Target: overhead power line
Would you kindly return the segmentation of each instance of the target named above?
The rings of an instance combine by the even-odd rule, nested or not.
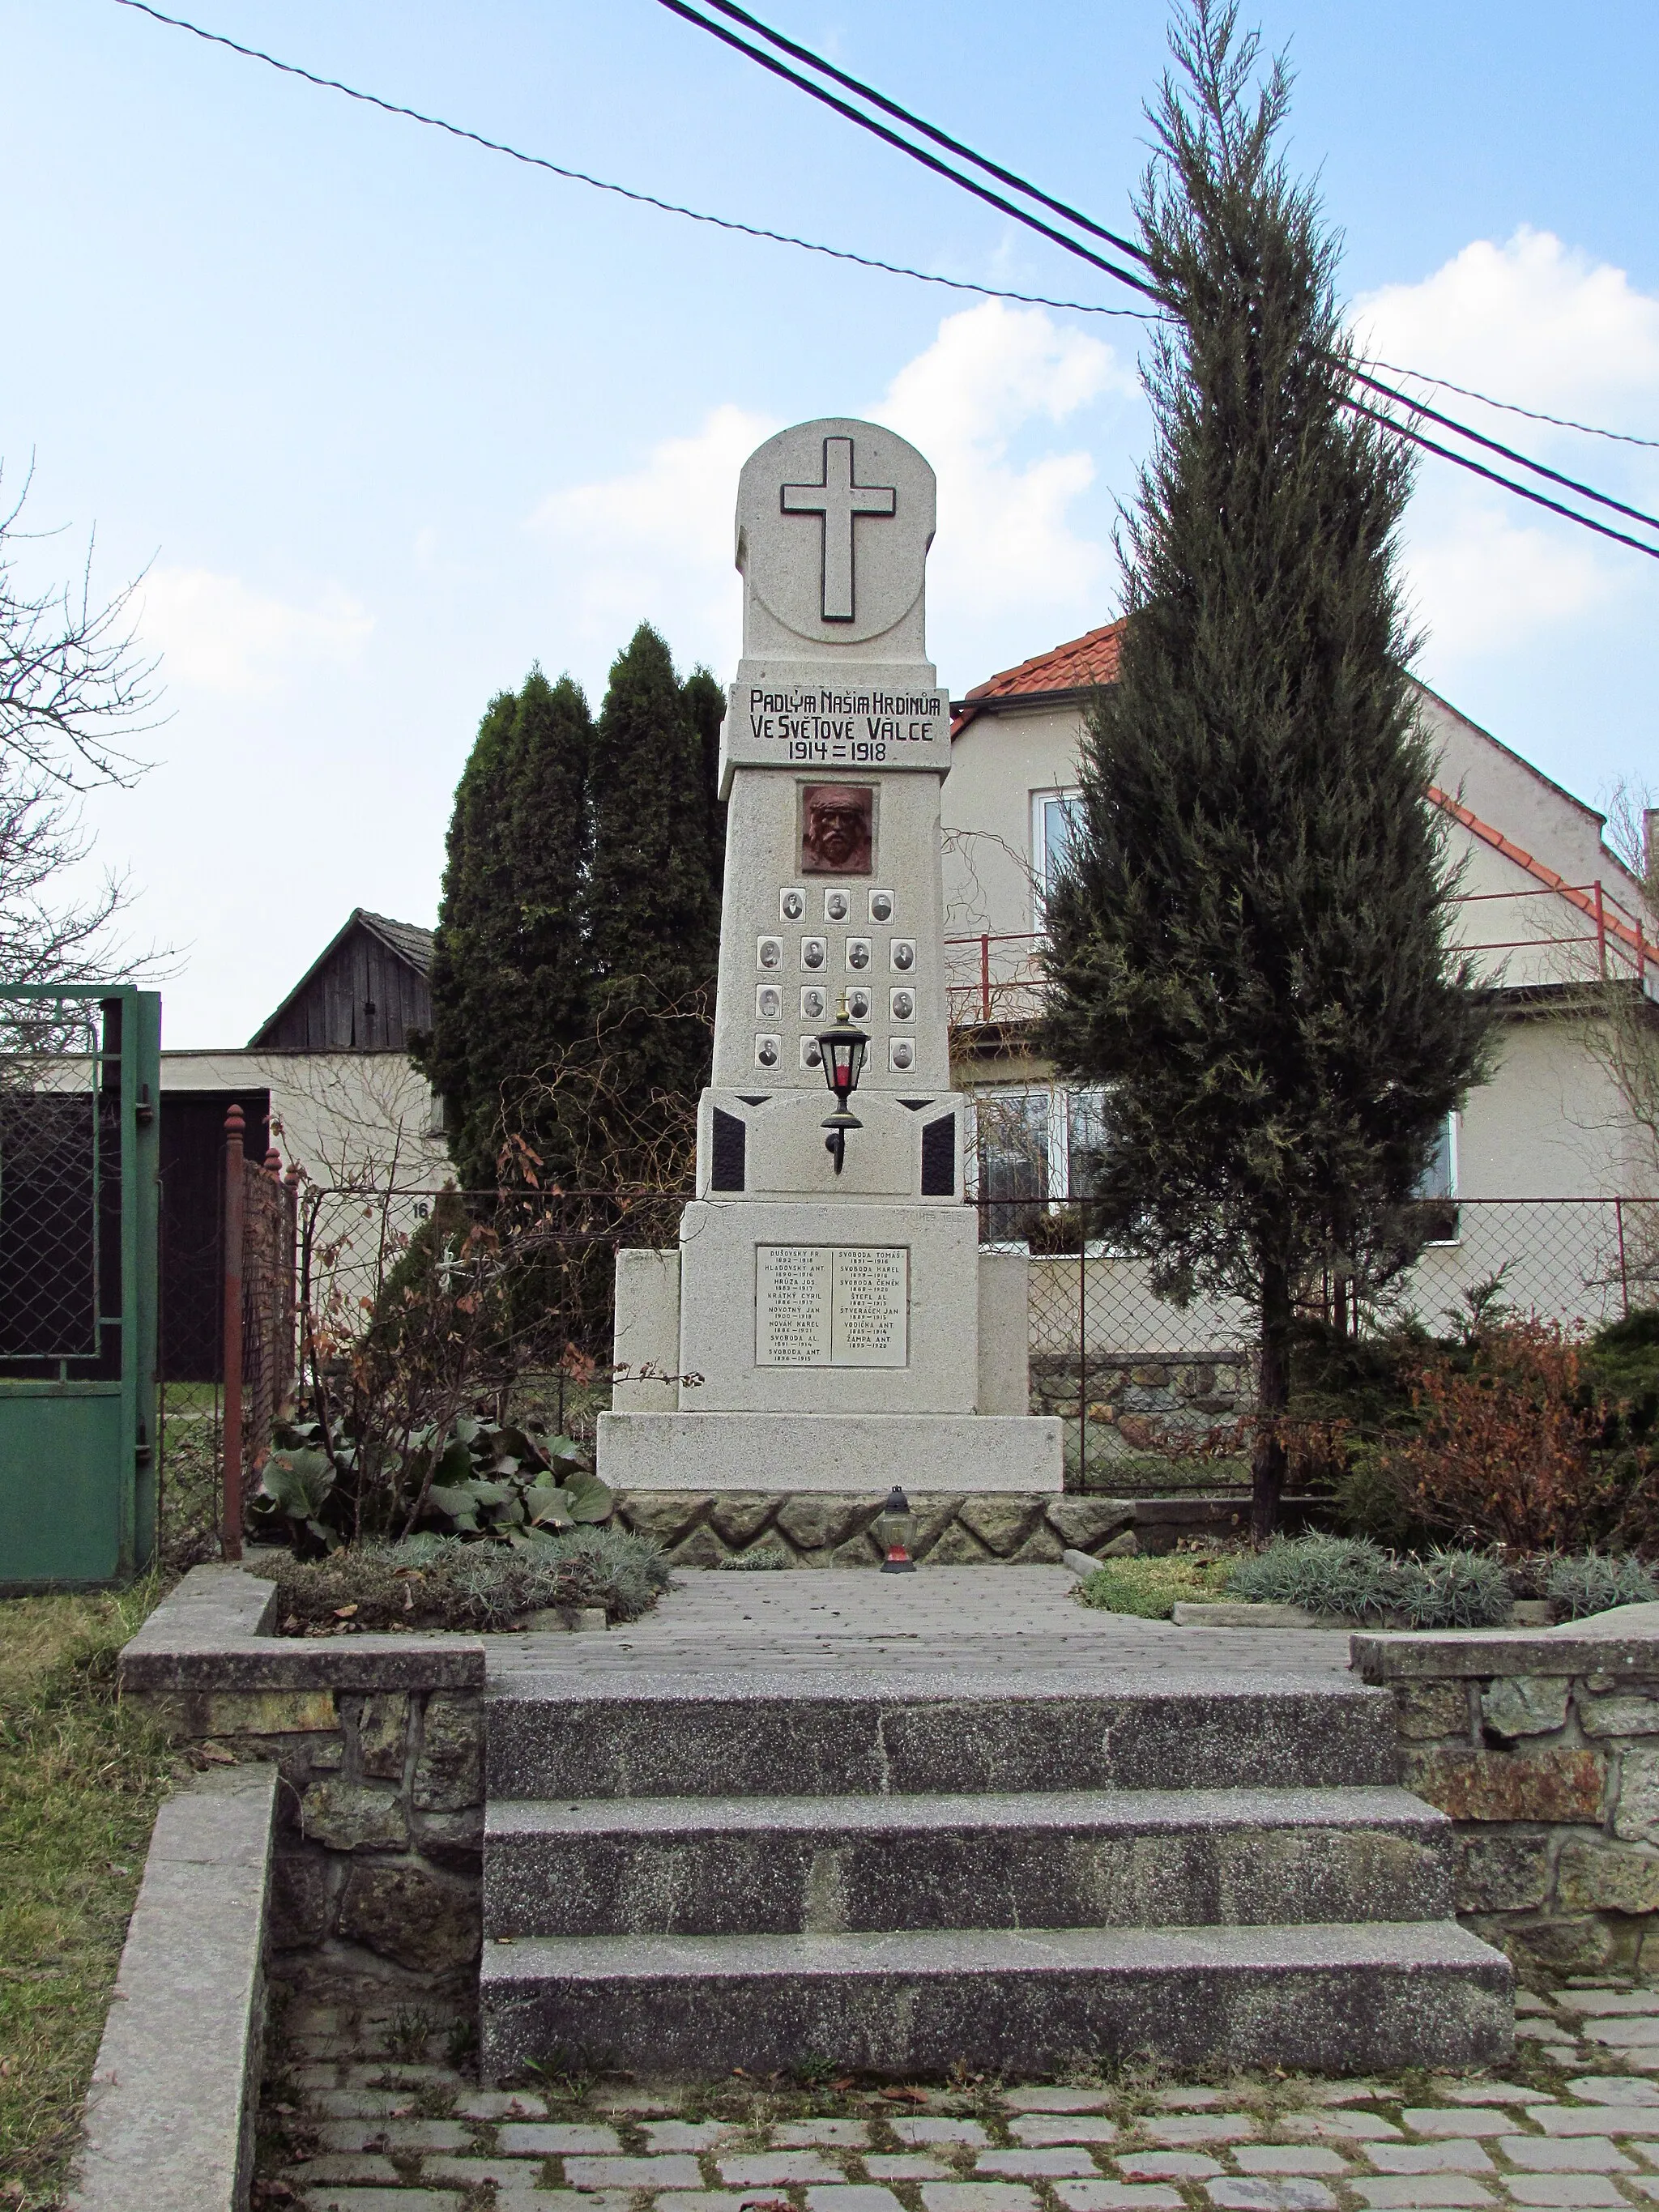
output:
[[[927,271],[674,203],[527,152],[464,126],[315,72],[156,8],[145,0],[115,0],[115,3],[322,89],[328,89],[387,114],[410,120],[518,162],[622,199],[725,231],[786,246],[870,270],[979,296],[1111,318],[1146,321],[1158,319],[1144,309],[1121,308],[1006,289]]]
[[[1659,439],[1645,438],[1600,427],[1507,402],[1443,378],[1432,376],[1424,372],[1376,361],[1374,365],[1394,375],[1404,377],[1463,396],[1489,408],[1512,413],[1534,422],[1646,449],[1659,450]]]
[[[1085,245],[971,179],[772,57],[698,12],[684,0],[659,0],[659,4],[698,27],[912,159],[1119,282],[1164,304],[1164,295],[1157,286],[1109,262]]]
[[[1041,218],[1006,201],[715,23],[682,0],[659,0],[663,6],[948,179],[1115,278],[1168,301],[1162,290],[1112,265]],[[1115,236],[1012,172],[1000,168],[793,41],[787,40],[729,0],[704,0],[813,68],[1008,183],[1011,187],[1097,236]],[[1455,435],[1647,526],[1659,530],[1658,520],[1509,448],[1345,362],[1337,364],[1358,382],[1416,415],[1432,420]],[[1424,450],[1451,461],[1596,532],[1659,556],[1659,550],[1598,523],[1561,502],[1547,499],[1422,435],[1412,424],[1366,406],[1349,393],[1341,403]],[[1148,265],[1148,256],[1129,246]]]

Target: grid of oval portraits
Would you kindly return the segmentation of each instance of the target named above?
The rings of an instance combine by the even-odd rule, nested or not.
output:
[[[848,1019],[872,1032],[872,1058],[880,1051],[880,1029],[887,1027],[885,1061],[889,1073],[906,1073],[916,1065],[917,948],[915,938],[891,933],[901,920],[896,895],[890,890],[836,885],[793,886],[779,890],[780,930],[757,939],[754,1062],[762,1069],[820,1070],[823,1060],[818,1035],[840,1018],[843,991]]]

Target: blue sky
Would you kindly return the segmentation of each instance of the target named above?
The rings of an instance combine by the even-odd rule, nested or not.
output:
[[[95,524],[98,576],[111,586],[148,566],[143,631],[163,660],[169,719],[146,743],[155,766],[136,789],[94,800],[100,859],[133,875],[132,936],[180,948],[164,1000],[172,1044],[240,1042],[357,903],[423,922],[434,917],[450,795],[485,701],[538,659],[601,692],[607,663],[641,617],[658,623],[681,660],[730,674],[738,637],[729,523],[738,463],[773,428],[824,412],[876,414],[923,447],[942,480],[929,629],[942,680],[957,691],[1115,612],[1110,525],[1146,441],[1133,322],[981,303],[631,208],[295,82],[101,0],[0,0],[1,167],[15,254],[0,364],[0,454],[14,484],[33,453],[39,573],[74,568]],[[1643,0],[1571,11],[1526,0],[1273,0],[1255,19],[1299,71],[1291,147],[1347,239],[1343,283],[1381,355],[1534,407],[1659,437],[1659,214],[1651,186],[1659,10]],[[195,20],[311,67],[647,191],[964,279],[1116,306],[1106,281],[919,171],[644,0],[477,0],[471,7],[190,0]],[[1427,639],[1421,672],[1466,712],[1590,801],[1618,776],[1658,773],[1659,567],[1425,464],[1410,526],[1409,571]],[[774,0],[769,20],[1109,223],[1121,223],[1146,149],[1141,107],[1164,64],[1161,5]],[[1480,426],[1651,510],[1659,501],[1659,456],[1480,414]]]

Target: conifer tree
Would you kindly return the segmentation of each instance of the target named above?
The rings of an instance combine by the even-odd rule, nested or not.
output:
[[[707,1078],[712,1044],[712,993],[716,968],[720,899],[717,842],[723,842],[722,811],[713,793],[709,696],[718,688],[701,672],[682,687],[662,637],[643,623],[613,665],[593,743],[591,792],[593,846],[587,905],[595,1028],[626,1105],[627,1145],[635,1148],[676,1110],[667,1102],[693,1100]]]
[[[589,1023],[589,976],[583,906],[589,847],[586,784],[592,720],[583,692],[568,676],[551,684],[536,666],[519,693],[504,692],[490,702],[457,791],[433,962],[434,1029],[422,1063],[448,1104],[451,1153],[464,1188],[494,1186],[504,1117],[543,1152],[550,1176],[562,1171],[560,1131],[526,1121],[524,1108],[538,1073],[584,1036]]]
[[[1259,1317],[1259,1403],[1252,1467],[1255,1531],[1270,1530],[1285,1470],[1285,1414],[1297,1293],[1328,1267],[1364,1287],[1412,1255],[1412,1191],[1444,1116],[1483,1072],[1487,1015],[1447,943],[1452,872],[1425,794],[1432,763],[1414,714],[1409,636],[1395,572],[1395,533],[1410,491],[1410,465],[1398,441],[1343,408],[1352,352],[1334,293],[1338,250],[1312,188],[1291,180],[1278,149],[1291,82],[1281,59],[1255,93],[1258,40],[1238,33],[1235,5],[1192,0],[1170,33],[1176,65],[1152,111],[1155,152],[1135,201],[1141,235],[1170,320],[1157,331],[1145,376],[1157,437],[1122,534],[1127,624],[1119,678],[1091,705],[1081,775],[1082,821],[1069,869],[1048,905],[1054,999],[1045,1041],[1066,1073],[1106,1086],[1106,1123],[1093,1231],[1149,1260],[1159,1290],[1244,1297]]]

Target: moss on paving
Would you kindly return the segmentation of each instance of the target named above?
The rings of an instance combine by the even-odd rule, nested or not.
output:
[[[175,1757],[151,1726],[116,1698],[115,1656],[160,1595],[153,1581],[120,1595],[56,1595],[0,1601],[0,2206],[6,2212],[42,2212],[58,2203],[155,1814],[174,1769]]]
[[[1222,1598],[1237,1559],[1227,1556],[1177,1553],[1163,1555],[1108,1559],[1079,1584],[1076,1595],[1083,1603],[1095,1608],[1154,1620],[1169,1620],[1176,1602],[1201,1602]]]

